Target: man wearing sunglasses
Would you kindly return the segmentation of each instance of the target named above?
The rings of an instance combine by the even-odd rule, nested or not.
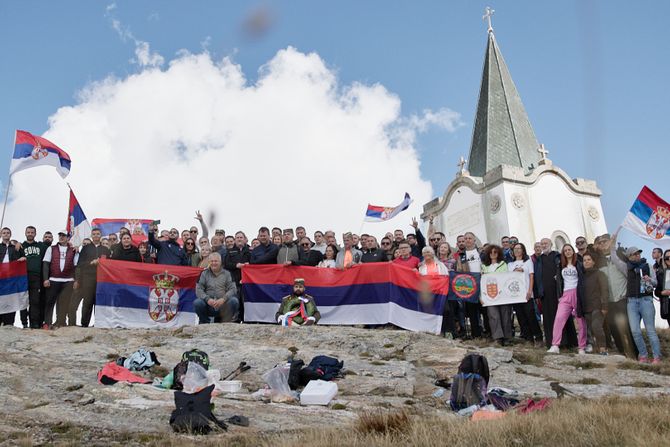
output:
[[[177,265],[188,266],[188,260],[183,249],[178,243],[179,233],[176,228],[169,229],[167,241],[160,241],[155,237],[156,225],[151,225],[149,233],[149,244],[157,250],[157,264],[172,265]]]
[[[298,250],[298,260],[292,261],[292,265],[316,266],[323,260],[323,256],[319,250],[312,249],[312,243],[308,237],[304,237],[300,240]]]

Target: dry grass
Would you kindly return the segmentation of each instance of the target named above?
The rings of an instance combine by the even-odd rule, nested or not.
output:
[[[588,361],[575,360],[573,361],[568,362],[565,364],[571,365],[578,369],[589,369],[604,368],[605,366],[604,364],[596,362]]]
[[[602,383],[599,379],[590,377],[587,377],[583,378],[575,383],[586,385],[597,385]]]
[[[523,364],[532,365],[538,367],[544,366],[544,361],[545,353],[543,349],[526,349],[514,348],[513,353],[513,358]]]
[[[394,410],[363,413],[350,427],[332,428],[319,428],[270,434],[254,434],[247,430],[235,430],[225,434],[196,437],[171,434],[147,433],[96,433],[96,442],[120,443],[127,445],[140,444],[154,446],[193,447],[233,446],[240,447],[293,447],[297,445],[317,445],[321,447],[389,447],[399,445],[410,447],[439,447],[447,445],[467,445],[499,447],[512,446],[654,446],[669,445],[670,429],[670,396],[656,398],[608,398],[589,400],[566,399],[554,400],[547,410],[526,415],[511,412],[503,419],[490,421],[474,422],[445,411],[442,415],[413,415],[405,411]],[[59,444],[81,441],[81,428],[64,424],[52,428],[53,442]]]

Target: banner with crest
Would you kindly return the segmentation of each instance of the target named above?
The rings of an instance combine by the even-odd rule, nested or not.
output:
[[[119,327],[126,328],[172,328],[196,324],[197,320],[193,304],[196,298],[195,288],[202,269],[189,267],[140,263],[100,259],[97,272],[95,326],[105,328]]]
[[[483,306],[492,306],[509,304],[526,303],[526,296],[528,288],[526,285],[523,272],[502,272],[500,273],[486,273],[481,275],[480,280],[480,287],[481,291],[480,300]]]

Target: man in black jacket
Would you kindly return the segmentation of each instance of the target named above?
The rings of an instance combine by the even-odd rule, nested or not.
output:
[[[83,301],[82,307],[81,322],[81,327],[89,327],[95,301],[97,281],[97,265],[101,257],[110,257],[110,249],[101,244],[102,235],[101,230],[97,228],[93,228],[91,232],[91,237],[92,243],[82,247],[77,265],[75,271],[75,282],[73,286],[74,291],[72,297],[71,305],[74,309],[78,309],[79,303]]]
[[[361,260],[362,263],[380,262],[384,262],[388,261],[385,251],[377,247],[377,242],[375,236],[368,235],[366,239],[366,248],[365,246]]]
[[[238,231],[235,235],[235,244],[232,248],[228,249],[224,260],[223,267],[230,272],[232,278],[237,288],[237,295],[239,299],[239,304],[238,317],[239,321],[244,321],[244,298],[241,286],[242,270],[243,266],[249,264],[251,257],[251,252],[248,245],[246,245],[246,236],[243,231]]]
[[[11,237],[12,233],[10,229],[4,226],[0,232],[1,237],[0,248],[0,262],[5,263],[18,260],[23,259],[21,251],[17,249],[15,245],[11,243]],[[9,326],[14,325],[16,312],[15,311],[0,315],[0,325],[7,325]],[[24,324],[24,328],[26,326],[27,320]],[[21,312],[25,314],[25,310]]]
[[[298,260],[292,261],[292,265],[307,266],[311,266],[315,267],[323,260],[323,256],[319,250],[315,250],[311,249],[312,245],[311,240],[307,237],[303,237],[300,241],[299,245],[298,256]]]

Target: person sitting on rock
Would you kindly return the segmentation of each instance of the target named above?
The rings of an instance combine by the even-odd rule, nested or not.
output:
[[[314,300],[312,296],[305,294],[305,281],[301,278],[295,278],[293,288],[293,293],[283,298],[278,311],[275,316],[276,321],[283,326],[300,325],[313,325],[317,323],[321,317]]]

